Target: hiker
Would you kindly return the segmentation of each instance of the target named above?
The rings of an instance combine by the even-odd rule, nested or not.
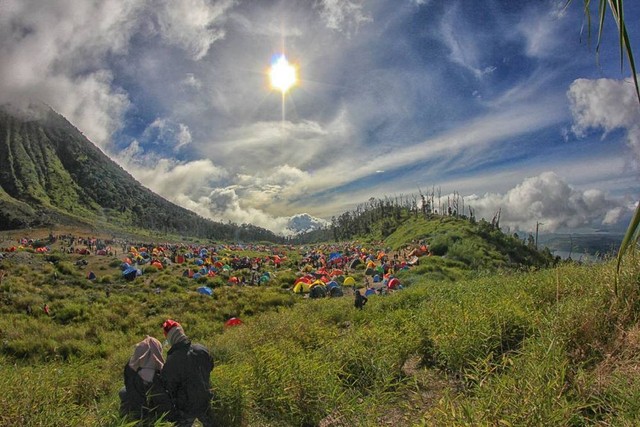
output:
[[[162,325],[166,338],[171,347],[167,354],[166,362],[162,371],[163,383],[172,402],[173,407],[167,418],[180,427],[192,426],[193,422],[197,419],[202,423],[203,427],[211,427],[215,426],[211,409],[212,394],[210,390],[210,374],[213,368],[213,361],[207,348],[200,344],[192,343],[185,334],[181,325],[176,321],[168,319]]]
[[[162,344],[155,338],[148,335],[145,339],[136,344],[134,351],[124,368],[124,387],[119,391],[120,403],[120,413],[122,417],[128,417],[134,420],[142,420],[151,424],[159,417],[163,411],[169,411],[171,407],[170,401],[161,383],[160,372],[164,364],[164,359],[162,353]]]
[[[48,316],[50,316],[50,309],[48,305],[48,304],[45,303],[43,309],[44,313]]]
[[[364,306],[368,301],[368,299],[366,296],[362,295],[360,291],[356,289],[355,294],[355,300],[354,304],[356,308],[362,310]]]

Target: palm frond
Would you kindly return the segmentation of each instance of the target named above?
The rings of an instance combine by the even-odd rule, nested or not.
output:
[[[624,14],[623,0],[599,0],[598,7],[598,31],[596,49],[596,55],[599,56],[600,45],[602,38],[607,10],[607,5],[617,25],[620,51],[621,71],[624,67],[624,59],[626,55],[629,64],[636,94],[640,103],[640,86],[639,82],[631,44],[625,23]],[[640,202],[636,208],[634,215],[626,231],[620,246],[617,256],[615,292],[617,296],[617,283],[620,266],[622,258],[629,249],[635,247],[640,237]],[[583,0],[584,6],[584,12],[587,22],[588,37],[591,38],[591,0]],[[572,0],[567,0],[564,8],[568,7]]]

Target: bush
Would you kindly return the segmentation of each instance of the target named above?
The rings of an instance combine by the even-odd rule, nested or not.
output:
[[[52,312],[56,321],[62,324],[67,324],[73,322],[78,322],[86,319],[86,311],[85,306],[78,303],[68,303],[63,306],[59,308]]]
[[[439,256],[443,256],[448,253],[449,248],[453,243],[450,237],[445,234],[434,237],[430,242],[429,247],[430,252],[434,255]]]

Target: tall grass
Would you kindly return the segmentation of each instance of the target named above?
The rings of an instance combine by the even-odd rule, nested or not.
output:
[[[601,423],[629,425],[640,421],[635,397],[640,396],[640,377],[636,372],[640,343],[640,331],[636,323],[640,310],[638,290],[640,266],[630,255],[621,266],[619,297],[614,296],[615,263],[586,266],[568,264],[549,270],[515,274],[498,271],[470,278],[462,274],[455,280],[443,275],[439,281],[430,269],[457,272],[461,261],[435,258],[399,275],[406,288],[387,296],[371,296],[364,310],[355,310],[351,296],[312,301],[284,290],[279,285],[241,288],[224,286],[215,289],[213,298],[196,293],[197,284],[157,273],[138,283],[113,282],[108,298],[102,284],[75,285],[75,270],[51,284],[36,267],[4,278],[0,292],[0,406],[0,425],[125,425],[128,421],[118,418],[118,390],[122,385],[122,369],[135,343],[149,334],[162,339],[160,324],[167,316],[179,320],[192,339],[209,347],[216,363],[212,376],[215,414],[225,426],[399,425],[579,425]],[[245,322],[241,327],[223,328],[223,322],[231,315],[240,316]],[[52,308],[52,317],[46,316],[36,305],[47,301]],[[156,294],[156,280],[165,280],[170,287]],[[32,301],[34,313],[26,315],[24,302]]]

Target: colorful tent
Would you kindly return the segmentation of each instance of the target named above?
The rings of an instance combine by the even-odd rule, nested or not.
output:
[[[122,274],[124,278],[128,281],[132,281],[137,277],[141,275],[142,275],[142,271],[133,267],[130,267],[125,270],[124,270]]]
[[[354,286],[355,284],[355,280],[353,277],[349,276],[345,278],[343,284],[345,286]]]
[[[224,323],[224,326],[227,327],[238,326],[243,324],[243,322],[239,319],[235,317],[232,317]]]
[[[294,286],[293,291],[295,293],[308,293],[310,290],[310,284],[303,281],[300,281]]]
[[[212,296],[213,295],[213,291],[211,288],[204,286],[200,286],[202,287],[197,288],[197,292],[204,295]]]
[[[318,285],[319,286],[313,286],[310,291],[309,297],[312,298],[319,298],[326,297],[327,293],[326,288],[323,284],[322,286]]]

